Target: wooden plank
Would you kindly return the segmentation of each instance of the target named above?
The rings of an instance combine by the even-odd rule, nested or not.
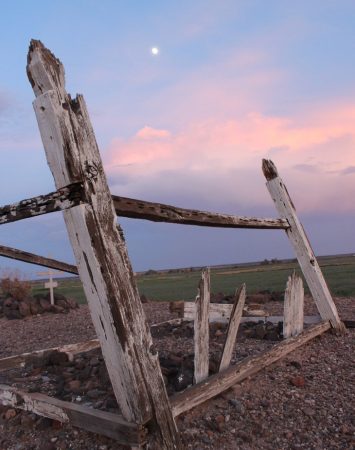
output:
[[[88,431],[104,435],[113,439],[124,445],[136,446],[143,445],[147,440],[147,430],[141,425],[132,424],[124,420],[122,416],[103,411],[97,410],[73,403],[63,401],[38,393],[28,393],[13,387],[0,384],[0,403],[6,406],[10,406],[27,411],[68,424],[79,427]]]
[[[284,299],[284,311],[283,332],[283,336],[285,339],[299,334],[303,331],[304,313],[304,292],[302,278],[298,276],[297,276],[295,272],[288,278]]]
[[[292,337],[277,344],[271,350],[267,350],[256,356],[249,357],[238,363],[218,373],[211,376],[200,383],[189,388],[182,392],[170,398],[174,416],[177,416],[220,394],[231,387],[235,384],[255,374],[266,367],[277,361],[289,353],[303,345],[310,340],[332,328],[328,320],[319,324],[312,326],[296,337]]]
[[[66,354],[68,356],[69,360],[73,360],[74,356],[78,354],[87,352],[100,347],[99,339],[94,339],[88,341],[56,347],[24,353],[21,354],[0,359],[0,371],[1,371],[17,367],[24,367],[29,364],[33,362],[37,358],[44,358],[53,353],[54,352],[58,352]]]
[[[28,252],[13,248],[0,245],[0,256],[12,259],[17,260],[23,261],[28,263],[60,270],[65,272],[75,274],[79,274],[76,266],[63,262],[54,259],[41,256]]]
[[[85,203],[84,195],[81,183],[74,183],[64,186],[56,191],[48,194],[23,200],[19,202],[1,207],[0,208],[0,224],[3,224],[17,221],[53,212],[67,209]]]
[[[125,419],[137,423],[145,423],[151,419],[149,440],[151,446],[166,449],[181,448],[181,442],[168,400],[158,358],[145,317],[122,233],[117,228],[116,215],[90,119],[83,97],[79,95],[73,100],[66,92],[64,86],[64,67],[41,42],[32,40],[28,57],[27,73],[36,97],[34,107],[49,166],[52,171],[57,189],[75,182],[82,182],[87,203],[64,212],[64,217],[96,332],[98,337],[116,398]]]
[[[233,306],[232,304],[226,304],[210,303],[209,322],[215,322],[228,323],[230,319],[231,313]],[[268,321],[274,323],[283,322],[284,317],[280,315],[276,316],[269,316],[245,316],[241,318],[241,323],[250,322],[258,322],[261,320]],[[195,314],[195,304],[192,302],[184,302],[183,316],[184,320],[194,320]],[[304,316],[304,324],[314,324],[320,322],[321,320],[320,316],[316,315],[314,316]]]
[[[219,366],[219,371],[223,370],[229,366],[231,361],[233,351],[238,330],[242,315],[246,297],[246,286],[244,282],[241,287],[236,294],[235,302],[232,309],[230,319],[228,325],[225,341]]]
[[[261,218],[238,216],[203,211],[186,209],[164,204],[151,202],[112,195],[112,197],[117,216],[149,220],[157,222],[163,222],[203,226],[211,227],[232,228],[278,229],[285,229],[289,227],[288,222],[283,219]]]
[[[262,166],[264,174],[267,180],[266,184],[272,198],[281,217],[289,222],[290,227],[285,230],[288,237],[295,251],[298,261],[321,316],[323,320],[330,320],[333,327],[343,332],[345,328],[339,317],[337,310],[314,253],[302,225],[297,216],[295,208],[285,185],[279,176],[276,168],[272,161],[264,159]]]
[[[194,322],[194,380],[196,384],[208,377],[209,371],[209,316],[210,294],[210,269],[204,269],[202,273],[201,279],[199,283],[199,292],[195,300],[196,312]]]

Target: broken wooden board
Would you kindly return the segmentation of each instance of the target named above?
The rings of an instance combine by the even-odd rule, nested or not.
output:
[[[230,366],[226,369],[208,378],[200,383],[188,388],[184,391],[170,398],[174,416],[177,416],[210,399],[220,394],[231,387],[235,384],[251,376],[280,359],[289,353],[303,345],[310,340],[329,330],[331,327],[329,320],[312,326],[296,337],[292,337],[277,344],[271,350],[267,350],[256,356],[249,357],[234,365]]]
[[[38,393],[28,393],[10,386],[0,384],[0,404],[24,410],[30,412],[64,423],[79,427],[88,431],[101,434],[113,439],[124,445],[135,446],[139,446],[147,443],[147,429],[142,425],[131,424],[124,420],[122,416],[107,412],[98,410],[73,403],[63,401]]]
[[[210,303],[209,322],[215,322],[228,323],[230,318],[233,307],[233,304],[226,304]],[[175,307],[182,311],[184,320],[194,320],[195,314],[195,304],[192,302],[173,302],[179,304]],[[250,322],[268,321],[274,323],[283,322],[283,316],[270,316],[267,315],[263,316],[245,316],[241,318],[241,323]],[[313,324],[317,323],[321,320],[320,316],[304,316],[304,324]]]
[[[235,302],[231,311],[231,315],[228,324],[227,332],[225,341],[219,366],[219,371],[220,371],[228,367],[230,364],[238,330],[242,315],[246,297],[246,286],[247,285],[243,284],[236,294]]]

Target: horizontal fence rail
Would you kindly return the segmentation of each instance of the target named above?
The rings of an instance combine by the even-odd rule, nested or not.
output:
[[[36,216],[49,213],[67,209],[77,206],[84,203],[82,184],[80,183],[73,183],[54,192],[44,195],[23,200],[19,202],[1,207],[0,208],[0,224],[9,223]]]
[[[289,228],[288,220],[283,219],[261,218],[228,215],[224,214],[179,208],[174,206],[111,195],[117,215],[123,217],[142,219],[158,222],[163,222],[192,225],[213,227],[230,228],[244,228],[267,229],[285,229]]]
[[[76,266],[50,258],[43,257],[38,255],[20,250],[13,248],[0,245],[0,256],[6,257],[11,259],[18,260],[29,263],[62,271],[78,275],[78,271]]]
[[[201,226],[227,228],[281,229],[285,230],[289,228],[289,224],[286,219],[276,218],[263,218],[239,216],[181,208],[170,205],[123,197],[112,195],[115,210],[117,215],[123,217],[141,219],[157,222],[175,223],[179,224]],[[74,183],[51,193],[23,200],[16,203],[0,207],[0,225],[57,211],[64,210],[86,203],[84,194],[81,183]]]

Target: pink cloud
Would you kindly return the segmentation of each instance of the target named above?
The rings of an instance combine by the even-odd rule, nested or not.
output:
[[[147,126],[145,126],[136,133],[136,137],[138,138],[145,139],[158,139],[170,137],[170,132],[166,130],[159,129],[155,129],[151,127]]]
[[[269,203],[267,193],[262,191],[263,179],[260,169],[261,158],[272,158],[298,200],[299,208],[304,211],[328,209],[330,201],[336,210],[354,210],[353,199],[355,192],[354,177],[342,175],[347,168],[355,165],[355,132],[353,125],[355,118],[355,108],[347,105],[340,105],[330,113],[326,110],[314,111],[311,115],[308,126],[304,117],[300,120],[283,117],[267,116],[257,112],[251,113],[240,119],[232,119],[223,121],[211,120],[195,122],[176,133],[147,126],[141,129],[130,139],[116,139],[112,141],[106,156],[106,168],[113,181],[118,170],[133,181],[125,186],[126,191],[124,195],[131,195],[130,190],[143,197],[148,187],[165,185],[164,172],[173,174],[177,183],[175,189],[179,189],[179,180],[193,190],[203,192],[193,183],[197,178],[204,188],[203,173],[207,180],[219,178],[225,189],[219,188],[219,194],[232,200],[241,192],[246,192],[245,203],[252,201],[255,205]],[[233,180],[232,171],[238,170],[239,178]]]

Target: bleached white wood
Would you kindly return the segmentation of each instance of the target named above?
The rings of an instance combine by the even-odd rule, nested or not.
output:
[[[302,278],[293,273],[288,279],[285,292],[284,301],[284,311],[283,332],[283,336],[285,339],[299,334],[303,331],[304,313],[304,291]]]
[[[209,322],[215,322],[228,323],[230,318],[233,305],[231,304],[223,304],[211,303],[210,305]],[[241,323],[250,322],[258,322],[261,320],[268,321],[274,323],[282,322],[284,317],[280,315],[276,316],[267,316],[243,316],[241,319]],[[195,316],[195,311],[196,307],[193,302],[185,302],[183,312],[183,320],[194,320]],[[313,324],[317,323],[321,320],[320,316],[316,315],[314,316],[304,316],[304,324]]]
[[[209,316],[210,294],[210,269],[206,269],[202,271],[202,276],[199,285],[199,291],[195,302],[196,312],[194,322],[194,380],[196,384],[208,377],[209,369]]]
[[[282,219],[287,219],[290,225],[285,231],[295,251],[298,261],[321,316],[323,320],[330,320],[332,326],[340,331],[345,331],[345,328],[339,317],[337,310],[312,248],[301,223],[296,213],[295,208],[285,185],[279,176],[276,168],[272,161],[268,160],[263,160],[263,171],[267,181],[266,185],[280,215]]]
[[[0,404],[17,408],[50,418],[63,423],[68,423],[95,433],[99,433],[114,439],[125,445],[133,445],[135,449],[138,444],[144,444],[147,440],[147,431],[144,427],[126,422],[121,416],[70,402],[65,402],[49,396],[38,393],[28,393],[14,387],[0,384]]]
[[[238,330],[242,315],[246,297],[246,286],[247,285],[243,284],[236,294],[236,298],[231,312],[231,316],[228,325],[226,338],[219,366],[219,371],[229,367],[233,351]]]
[[[57,273],[57,271],[53,271],[51,268],[49,271],[45,272],[38,272],[37,275],[44,275],[49,277],[49,279],[44,285],[45,289],[49,289],[50,293],[50,301],[51,305],[54,305],[54,288],[58,287],[58,282],[54,281],[53,280],[53,275]]]
[[[62,64],[38,41],[31,41],[28,59],[27,72],[36,96],[34,107],[48,162],[54,177],[57,188],[79,181],[83,183],[86,204],[66,211],[64,218],[93,321],[116,398],[125,419],[138,423],[151,422],[150,445],[164,449],[176,449],[181,447],[180,440],[168,400],[158,358],[144,314],[124,240],[116,226],[116,215],[93,130],[83,97],[79,95],[73,101],[64,89],[64,70]]]

